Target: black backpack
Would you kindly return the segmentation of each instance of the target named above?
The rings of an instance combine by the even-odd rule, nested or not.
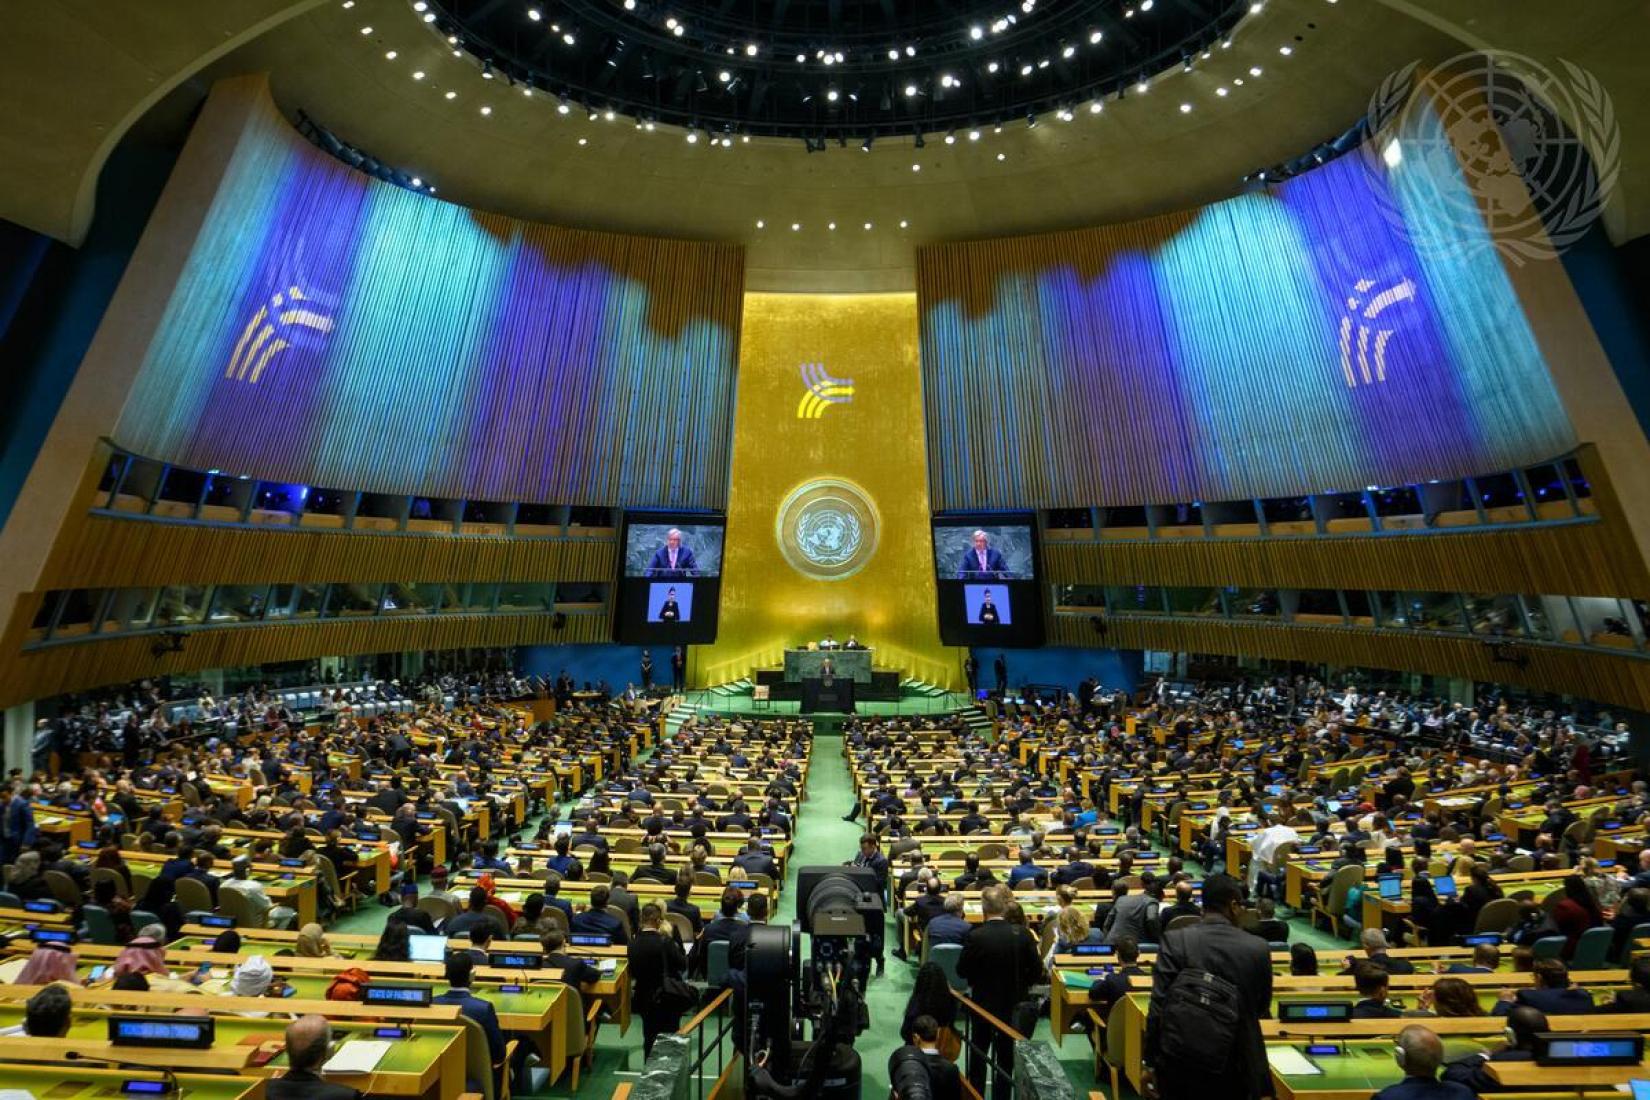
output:
[[[1188,951],[1187,967],[1179,971],[1164,998],[1160,1026],[1160,1061],[1204,1067],[1209,1073],[1218,1073],[1231,1065],[1239,1043],[1243,1003],[1240,991],[1229,981],[1195,965]]]

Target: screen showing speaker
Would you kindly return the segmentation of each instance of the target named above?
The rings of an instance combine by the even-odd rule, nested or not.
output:
[[[625,514],[623,537],[624,558],[617,591],[614,640],[627,644],[702,644],[715,641],[718,621],[721,564],[725,535],[725,518],[719,515],[632,511]]]
[[[949,645],[988,645],[1031,648],[1043,644],[1043,611],[1039,584],[1037,529],[1031,514],[936,515],[932,528],[938,599],[938,618],[942,641]]]

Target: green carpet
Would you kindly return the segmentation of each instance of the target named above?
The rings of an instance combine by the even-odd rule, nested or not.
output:
[[[779,907],[780,919],[794,920],[797,872],[802,866],[840,864],[854,857],[861,826],[840,820],[852,805],[853,790],[839,735],[821,733],[814,740],[808,782],[798,814],[796,841]],[[872,1027],[855,1042],[863,1064],[862,1095],[870,1098],[888,1095],[887,1061],[900,1042],[897,1032],[913,983],[917,966],[888,957],[885,975],[872,979],[867,998]],[[634,1081],[642,1064],[640,1020],[636,1020],[624,1038],[610,1025],[601,1029],[592,1070],[582,1077],[578,1095],[605,1099],[621,1081]],[[1063,1046],[1053,1047],[1079,1097],[1096,1088],[1090,1046],[1085,1035],[1067,1035]],[[1310,928],[1304,917],[1290,920],[1292,940],[1309,942],[1319,950],[1324,968],[1351,950],[1353,945]],[[333,925],[340,932],[377,934],[382,929],[389,910],[373,904]],[[571,1097],[569,1076],[539,1096]],[[1040,1021],[1035,1037],[1051,1042],[1048,1020]],[[890,951],[896,942],[891,918],[885,936]]]

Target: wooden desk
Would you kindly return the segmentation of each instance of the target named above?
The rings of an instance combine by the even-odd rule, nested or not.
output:
[[[119,1095],[122,1084],[136,1080],[163,1082],[167,1080],[160,1072],[62,1066],[0,1064],[0,1089],[25,1091],[37,1097],[50,1097],[54,1100],[100,1100]],[[173,1076],[179,1090],[171,1100],[265,1100],[265,1078],[258,1077],[180,1073]]]

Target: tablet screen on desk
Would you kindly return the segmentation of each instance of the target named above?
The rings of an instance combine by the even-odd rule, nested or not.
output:
[[[1454,897],[1457,893],[1457,884],[1453,877],[1448,875],[1436,876],[1431,879],[1434,889],[1435,895],[1440,898]],[[1500,936],[1496,936],[1492,942],[1499,942]]]

